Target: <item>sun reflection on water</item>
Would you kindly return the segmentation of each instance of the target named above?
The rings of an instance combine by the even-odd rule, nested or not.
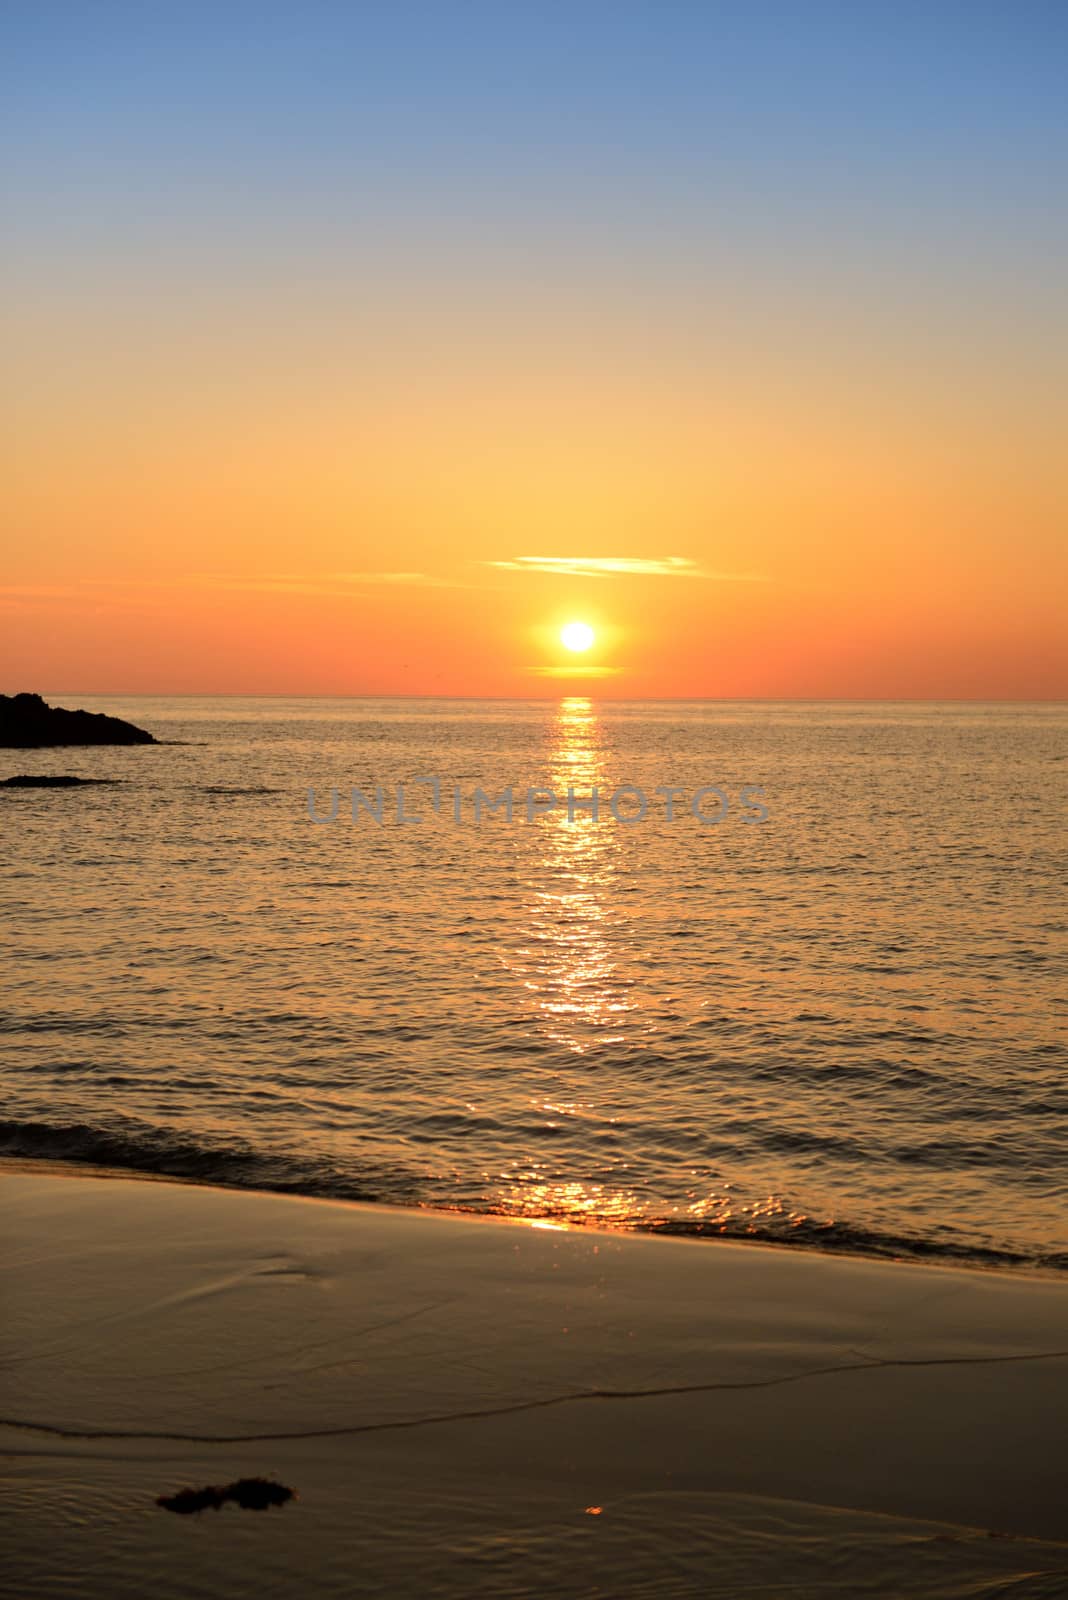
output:
[[[612,1136],[621,1104],[613,1098],[612,1055],[597,1056],[611,1046],[649,1044],[629,961],[627,921],[619,906],[618,885],[623,841],[606,805],[612,789],[604,738],[594,706],[587,698],[563,699],[553,724],[546,778],[559,803],[532,826],[528,838],[532,850],[525,875],[526,915],[520,940],[499,957],[513,980],[533,1038],[549,1045],[544,1086],[527,1101],[535,1123],[531,1145],[504,1168],[485,1175],[490,1210],[548,1228],[588,1225],[744,1236],[775,1226],[785,1231],[806,1220],[776,1195],[742,1205],[731,1184],[713,1171],[694,1169],[688,1190],[668,1212],[631,1183],[630,1163]],[[569,1132],[584,1123],[585,1171],[575,1172]],[[566,807],[567,792],[586,802],[597,787],[606,810],[595,817],[588,804]],[[546,1133],[561,1141],[558,1155],[549,1156],[541,1141]],[[600,1149],[591,1173],[588,1152]]]
[[[530,1219],[532,1226],[564,1228],[570,1225],[587,1224],[631,1229],[643,1219],[643,1209],[638,1195],[632,1191],[612,1189],[609,1185],[571,1181],[567,1182],[514,1182],[497,1193],[497,1208],[502,1215]]]
[[[527,992],[534,1028],[546,1039],[580,1056],[595,1046],[623,1041],[623,1024],[634,1007],[626,995],[611,937],[614,919],[610,896],[619,843],[614,826],[581,803],[605,784],[605,763],[596,714],[590,700],[571,696],[561,702],[554,729],[554,743],[550,755],[549,781],[561,804],[537,823],[535,864],[528,883],[529,913],[524,946],[502,957]],[[569,807],[565,798],[570,788],[575,804]]]
[[[531,1227],[559,1230],[582,1226],[736,1238],[785,1238],[812,1225],[813,1219],[790,1206],[783,1197],[774,1194],[742,1203],[729,1184],[716,1193],[700,1194],[691,1190],[692,1202],[658,1209],[655,1218],[637,1190],[593,1182],[544,1180],[537,1165],[530,1169],[500,1174],[490,1210],[500,1215],[528,1221]]]
[[[548,1073],[544,1092],[531,1097],[530,1108],[554,1134],[580,1121],[610,1129],[615,1121],[599,1103],[595,1079],[572,1077],[557,1053],[563,1048],[581,1073],[594,1064],[597,1050],[624,1043],[638,1007],[623,963],[625,930],[613,897],[621,841],[609,815],[592,812],[589,802],[595,788],[606,806],[607,769],[600,722],[590,699],[575,696],[562,700],[553,724],[546,780],[559,800],[556,809],[539,818],[529,837],[533,849],[525,877],[526,915],[519,946],[502,952],[500,957],[516,983],[532,1036],[555,1048],[556,1064]],[[631,1227],[643,1214],[639,1197],[622,1183],[583,1181],[532,1154],[493,1178],[493,1209],[548,1227],[587,1222]]]

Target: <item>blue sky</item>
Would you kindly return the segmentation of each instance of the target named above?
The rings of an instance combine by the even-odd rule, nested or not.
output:
[[[520,173],[596,174],[631,164],[638,183],[665,164],[689,173],[725,160],[780,185],[866,171],[923,183],[929,168],[945,178],[981,164],[994,184],[1063,157],[1068,8],[1049,4],[641,4],[541,4],[119,6],[87,2],[62,7],[42,2],[5,8],[6,120],[18,170],[63,155],[80,168],[102,163],[262,162],[318,152],[333,177],[387,153],[396,173],[448,180],[454,163],[488,175],[518,161]]]

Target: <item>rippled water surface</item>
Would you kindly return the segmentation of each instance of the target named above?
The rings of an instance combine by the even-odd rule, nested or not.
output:
[[[0,752],[0,773],[68,773],[122,780],[100,788],[1,790],[4,986],[0,1014],[1,1149],[237,1184],[563,1220],[771,1238],[822,1246],[1065,1267],[1066,1089],[1068,708],[1063,706],[654,704],[140,699],[97,701],[59,699],[129,717],[169,742],[157,748]],[[600,816],[560,808],[526,820],[528,786],[601,789]],[[644,820],[615,820],[605,800],[622,783],[641,786],[650,801]],[[720,823],[696,821],[687,802],[704,785],[719,785],[731,803]],[[351,787],[387,790],[382,824],[349,808]],[[517,809],[472,817],[475,786],[495,794],[512,785]],[[398,824],[391,788],[402,781],[421,824]],[[761,786],[768,819],[739,804],[744,785]],[[311,820],[308,788],[321,815],[341,792],[337,821]],[[418,776],[441,779],[436,814]],[[681,789],[670,822],[658,786]]]

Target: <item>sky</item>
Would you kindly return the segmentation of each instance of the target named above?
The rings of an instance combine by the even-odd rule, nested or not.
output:
[[[0,688],[65,693],[428,694],[517,697],[1068,698],[1065,422],[1068,396],[1068,7],[1046,3],[628,3],[152,4],[9,2],[1,19],[4,255]],[[558,635],[574,619],[594,628],[593,648],[572,657]]]

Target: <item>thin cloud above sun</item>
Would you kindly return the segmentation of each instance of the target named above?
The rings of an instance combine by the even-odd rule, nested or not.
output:
[[[645,558],[625,557],[574,557],[529,555],[488,561],[483,564],[497,568],[515,571],[547,573],[573,577],[658,576],[708,579],[723,581],[756,581],[760,575],[753,573],[734,573],[702,569],[692,559],[678,556]]]

